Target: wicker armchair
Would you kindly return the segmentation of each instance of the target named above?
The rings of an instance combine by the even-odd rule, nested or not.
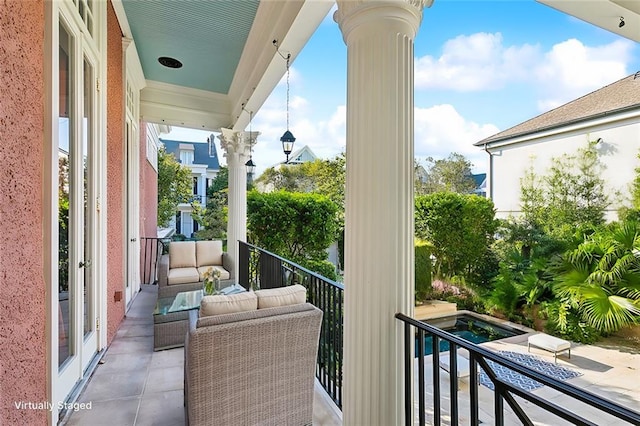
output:
[[[194,425],[308,425],[312,423],[315,366],[323,311],[308,303],[292,305],[198,318],[196,310],[190,312],[190,325],[185,344],[185,415],[188,425]]]

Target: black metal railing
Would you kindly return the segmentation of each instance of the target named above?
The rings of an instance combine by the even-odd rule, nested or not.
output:
[[[239,272],[238,283],[248,289],[257,289],[274,288],[297,284],[303,285],[307,290],[308,301],[323,311],[323,315],[316,369],[316,377],[325,390],[338,407],[342,407],[343,329],[344,288],[342,284],[330,280],[299,265],[284,258],[247,243],[239,242]]]
[[[414,362],[415,353],[413,344],[417,340],[418,388],[418,420],[420,425],[426,425],[426,414],[425,357],[424,336],[432,335],[432,358],[430,364],[433,377],[433,406],[428,408],[433,409],[433,418],[429,420],[429,424],[440,425],[442,420],[442,401],[445,400],[440,390],[440,340],[449,342],[448,360],[449,366],[449,377],[457,379],[449,380],[450,396],[448,415],[452,425],[458,424],[460,414],[458,384],[458,348],[463,348],[469,351],[469,374],[470,424],[477,426],[480,422],[479,415],[478,374],[480,366],[494,385],[494,425],[504,425],[506,410],[504,402],[511,408],[513,414],[525,425],[534,425],[533,421],[526,412],[526,403],[521,405],[520,400],[524,400],[560,418],[579,425],[596,425],[603,421],[602,412],[634,425],[640,425],[640,413],[527,367],[435,327],[397,312],[395,317],[404,323],[405,353],[404,357],[405,369],[405,422],[407,426],[414,424],[413,412],[412,389],[413,380],[411,366]],[[543,397],[524,390],[498,376],[488,361],[500,365],[549,387],[583,404],[567,404],[559,405]],[[599,411],[597,423],[584,417],[588,406]]]
[[[141,271],[141,282],[144,284],[157,284],[157,264],[162,254],[166,252],[170,239],[166,239],[153,237],[140,237],[140,247],[141,251],[140,255]]]

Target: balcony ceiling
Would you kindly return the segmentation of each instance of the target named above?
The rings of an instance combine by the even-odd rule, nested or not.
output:
[[[132,39],[141,67],[139,71],[141,83],[144,87],[141,92],[140,115],[144,121],[215,131],[223,127],[240,130],[245,128],[249,117],[248,111],[257,112],[285,72],[287,63],[276,51],[273,40],[277,40],[282,54],[290,53],[293,61],[333,5],[333,0],[300,0],[186,1],[164,0],[149,1],[133,0],[114,0],[114,5],[123,34],[127,38]],[[158,57],[170,57],[179,60],[184,65],[177,69],[167,68],[158,62]]]
[[[565,13],[634,41],[640,42],[640,0],[537,0],[538,2],[546,5]],[[625,25],[620,27],[620,17],[624,18]]]

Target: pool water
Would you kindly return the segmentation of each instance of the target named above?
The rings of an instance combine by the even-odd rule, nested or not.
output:
[[[429,320],[426,322],[470,342],[477,344],[523,334],[525,332],[519,330],[505,327],[468,314],[457,314],[459,315]],[[433,337],[430,335],[425,335],[424,340],[424,355],[428,355],[433,353]],[[441,352],[449,350],[449,343],[440,339],[439,348]],[[415,351],[416,357],[418,356],[417,337]]]

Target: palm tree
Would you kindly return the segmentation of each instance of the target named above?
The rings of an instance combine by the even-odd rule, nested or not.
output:
[[[618,330],[623,327],[640,321],[640,225],[632,220],[620,223],[615,223],[588,237],[574,250],[568,251],[557,266],[553,287],[554,291],[561,299],[566,308],[572,308],[580,315],[581,319],[601,332],[610,333]]]

